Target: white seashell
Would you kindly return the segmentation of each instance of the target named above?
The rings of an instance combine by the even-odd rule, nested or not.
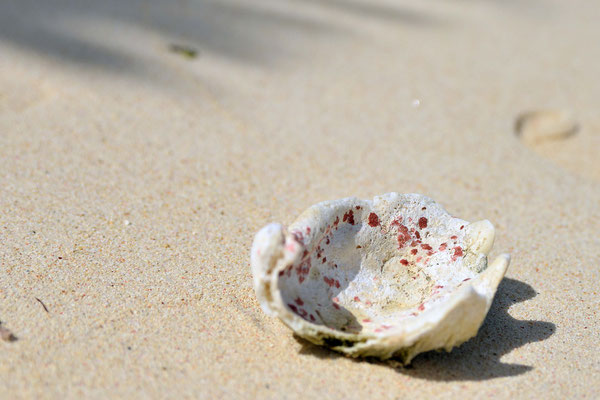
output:
[[[531,144],[536,144],[547,141],[567,138],[575,134],[578,130],[578,126],[572,114],[566,111],[550,110],[541,110],[524,113],[518,116],[515,123],[515,129],[517,134],[521,137],[524,142]]]
[[[374,356],[383,359],[397,357],[405,363],[421,352],[437,349],[451,349],[476,335],[490,307],[493,297],[510,261],[509,254],[501,255],[491,265],[487,266],[487,255],[493,246],[494,228],[488,220],[471,223],[453,217],[430,198],[416,194],[389,193],[375,197],[373,201],[350,198],[319,203],[306,210],[287,230],[279,224],[269,224],[257,233],[251,251],[251,263],[256,294],[265,313],[277,316],[298,335],[316,344],[324,345],[350,356]]]

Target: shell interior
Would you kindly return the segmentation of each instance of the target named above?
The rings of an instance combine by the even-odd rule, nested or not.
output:
[[[400,197],[389,196],[376,197],[373,203],[359,200],[325,204],[309,210],[290,229],[291,234],[287,237],[284,251],[296,255],[295,261],[278,272],[277,286],[282,301],[290,311],[308,322],[343,333],[380,335],[392,332],[406,320],[417,316],[441,302],[458,288],[476,276],[486,265],[486,255],[468,254],[467,222],[451,216],[436,203],[424,196],[404,195]],[[464,262],[466,257],[472,257],[471,262]]]

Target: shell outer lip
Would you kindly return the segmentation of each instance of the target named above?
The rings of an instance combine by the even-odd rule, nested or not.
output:
[[[503,277],[510,262],[510,256],[506,254],[499,255],[488,267],[485,261],[493,245],[495,233],[493,225],[489,221],[484,220],[469,224],[465,220],[468,253],[483,260],[484,267],[473,280],[464,284],[443,302],[406,321],[396,330],[378,334],[363,331],[356,333],[345,332],[308,321],[290,310],[286,305],[278,288],[279,274],[301,259],[304,246],[298,246],[290,251],[289,243],[300,243],[293,230],[300,226],[318,227],[323,219],[331,218],[341,206],[345,208],[360,206],[370,210],[375,206],[401,199],[418,199],[425,204],[438,205],[431,198],[416,194],[389,193],[370,200],[361,200],[353,197],[319,203],[306,210],[287,230],[280,224],[272,223],[261,229],[255,237],[251,251],[251,263],[255,291],[263,310],[270,315],[277,316],[298,335],[316,344],[324,345],[350,356],[372,356],[384,359],[396,357],[406,364],[418,353],[435,349],[444,349],[449,351],[454,347],[475,336],[491,305],[496,289]],[[320,230],[315,228],[310,236],[303,238],[308,247]]]

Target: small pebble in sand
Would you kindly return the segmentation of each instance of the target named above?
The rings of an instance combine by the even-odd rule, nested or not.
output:
[[[540,111],[525,112],[518,116],[515,122],[515,132],[525,143],[534,144],[550,140],[557,140],[564,139],[573,135],[577,132],[578,126],[572,115],[568,111],[550,110],[538,110]]]
[[[8,329],[0,325],[0,338],[5,341],[12,342],[17,340],[17,337]]]
[[[124,220],[124,225],[128,226],[132,224],[131,223],[129,220]]]
[[[421,102],[420,101],[419,99],[413,99],[412,104],[413,107],[419,107]]]

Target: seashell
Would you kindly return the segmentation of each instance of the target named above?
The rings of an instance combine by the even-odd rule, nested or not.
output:
[[[476,335],[489,309],[498,285],[507,269],[510,259],[508,254],[499,256],[491,265],[487,266],[487,255],[494,244],[494,226],[487,220],[472,223],[453,217],[429,197],[417,194],[388,193],[369,200],[351,198],[322,202],[311,207],[286,229],[281,224],[271,223],[257,233],[251,249],[251,263],[256,294],[264,311],[279,318],[299,336],[313,343],[326,346],[350,356],[372,356],[384,359],[395,357],[407,364],[418,353],[436,349],[450,350]]]
[[[515,130],[518,136],[520,136],[524,142],[531,144],[536,144],[547,141],[554,140],[565,139],[577,133],[578,125],[571,113],[566,111],[550,110],[541,110],[537,111],[527,112],[518,116],[515,122]]]

